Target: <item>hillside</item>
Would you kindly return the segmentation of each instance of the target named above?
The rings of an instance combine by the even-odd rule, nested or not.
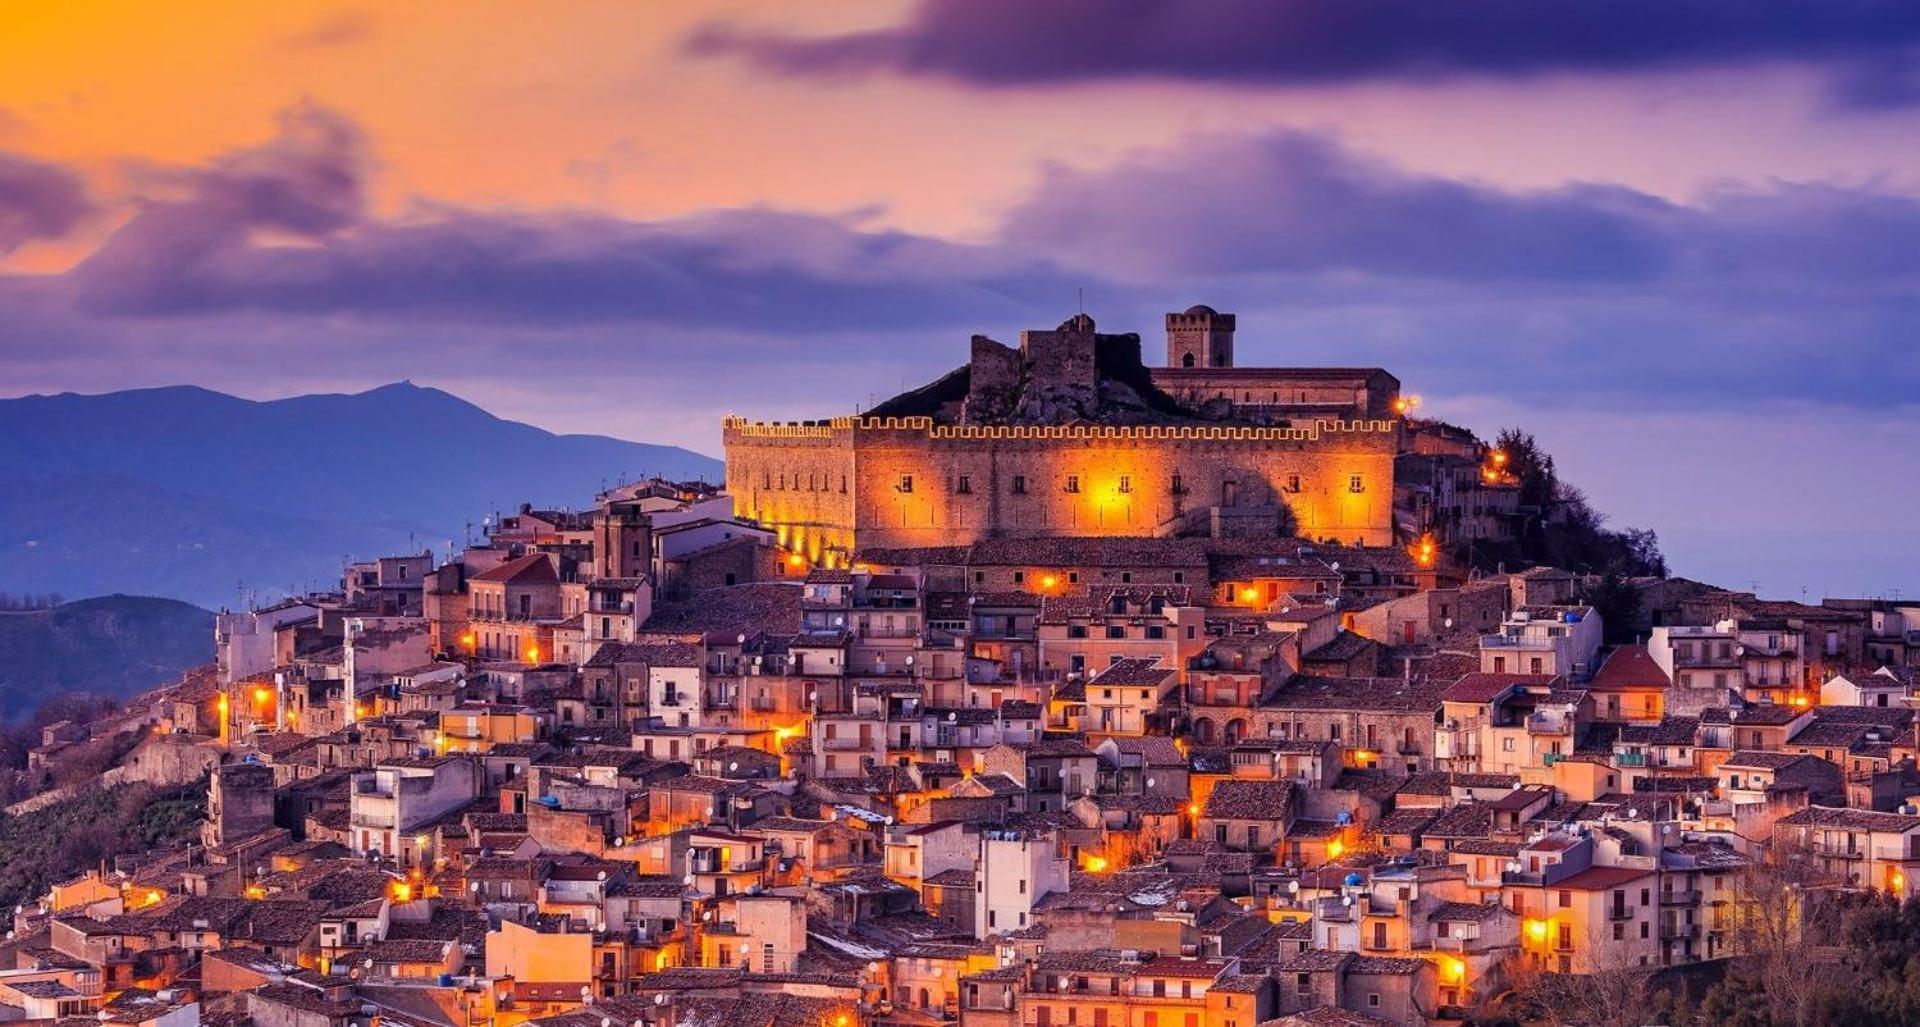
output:
[[[137,596],[114,595],[71,602],[45,610],[0,613],[0,719],[12,720],[30,713],[47,697],[66,692],[86,692],[124,698],[172,681],[190,667],[212,662],[213,654],[213,614],[203,609],[176,600]]]
[[[234,604],[243,588],[264,595],[334,581],[345,558],[445,546],[486,515],[527,500],[550,506],[585,505],[602,485],[641,474],[717,479],[720,462],[689,450],[586,435],[560,435],[500,418],[441,390],[401,382],[353,395],[311,395],[260,403],[189,386],[92,395],[67,394],[0,399],[0,528],[0,590],[85,595],[119,592],[173,596],[211,607]]]

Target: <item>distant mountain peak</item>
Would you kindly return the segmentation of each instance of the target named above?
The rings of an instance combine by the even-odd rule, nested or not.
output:
[[[562,435],[499,417],[449,391],[403,379],[358,392],[247,400],[191,385],[93,395],[34,396],[0,401],[0,508],[0,590],[81,596],[112,592],[175,596],[210,606],[231,603],[238,589],[263,592],[336,581],[343,557],[457,544],[486,513],[530,502],[538,506],[582,507],[607,485],[646,474],[720,480],[721,462],[690,450],[592,435]]]

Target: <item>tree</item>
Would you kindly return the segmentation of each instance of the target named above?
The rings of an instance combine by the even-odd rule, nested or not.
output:
[[[1619,645],[1632,642],[1642,607],[1641,592],[1625,582],[1618,573],[1608,569],[1586,593],[1586,602],[1601,616],[1604,633],[1604,640],[1607,645]]]

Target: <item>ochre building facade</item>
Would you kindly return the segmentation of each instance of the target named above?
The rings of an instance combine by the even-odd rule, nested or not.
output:
[[[1029,410],[1061,395],[1110,397],[1115,386],[1095,373],[1094,360],[1132,361],[1140,374],[1121,367],[1122,381],[1144,381],[1135,336],[1096,336],[1084,315],[1055,332],[1027,332],[1018,351],[976,338],[973,363],[945,403],[939,395],[914,400],[943,413],[914,416],[846,416],[825,421],[772,423],[729,417],[724,426],[728,490],[739,514],[775,530],[781,545],[817,563],[835,567],[866,547],[958,545],[995,537],[1137,536],[1277,530],[1284,507],[1302,537],[1374,546],[1393,543],[1393,474],[1401,424],[1390,417],[1367,417],[1390,399],[1353,390],[1345,418],[1319,417],[1328,397],[1317,395],[1291,418],[1249,419],[1237,410],[1210,419],[1167,410],[1168,397],[1126,398],[1128,423],[972,423],[978,410]],[[1070,377],[1071,393],[1045,392]],[[1231,350],[1214,349],[1214,361],[1229,362]],[[1004,394],[983,396],[984,382]]]

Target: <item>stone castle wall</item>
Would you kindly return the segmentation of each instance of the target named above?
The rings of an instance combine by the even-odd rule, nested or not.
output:
[[[859,547],[965,544],[982,538],[1160,534],[1191,510],[1290,506],[1303,536],[1378,546],[1392,543],[1393,465],[1399,426],[1391,421],[1321,422],[1312,427],[1152,426],[985,427],[935,425],[929,418],[845,418],[809,424],[764,424],[729,418],[724,429],[728,488],[740,516],[756,519],[776,532],[782,545],[832,565]]]

